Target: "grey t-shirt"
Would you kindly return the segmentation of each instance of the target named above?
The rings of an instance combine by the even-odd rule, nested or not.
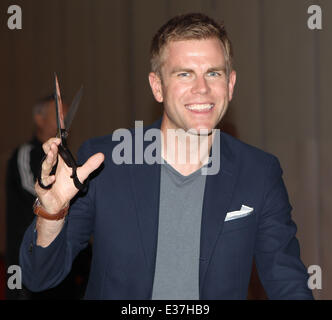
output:
[[[200,243],[200,236],[202,209],[205,186],[206,176],[201,174],[201,168],[188,176],[183,176],[170,165],[166,163],[161,166],[160,200],[157,253],[155,275],[153,287],[152,299],[157,300],[182,299],[186,300],[199,299],[199,265]]]

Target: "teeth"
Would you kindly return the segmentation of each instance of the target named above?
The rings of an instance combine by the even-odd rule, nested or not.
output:
[[[191,105],[187,105],[186,108],[190,110],[200,111],[212,109],[214,105],[212,104],[195,104]]]

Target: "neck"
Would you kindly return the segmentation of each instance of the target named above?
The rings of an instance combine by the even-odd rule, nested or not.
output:
[[[162,157],[179,172],[183,175],[188,175],[196,171],[206,164],[207,164],[214,136],[214,133],[207,135],[196,135],[186,132],[182,129],[171,129],[161,128],[162,136]]]

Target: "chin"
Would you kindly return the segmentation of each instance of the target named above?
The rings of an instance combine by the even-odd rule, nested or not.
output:
[[[197,127],[192,127],[186,131],[190,134],[199,135],[209,135],[211,134],[214,127],[206,126],[195,126]]]

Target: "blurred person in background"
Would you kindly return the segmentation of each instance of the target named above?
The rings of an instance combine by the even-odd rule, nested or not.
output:
[[[12,265],[19,265],[19,247],[25,231],[33,219],[34,215],[32,208],[36,195],[34,188],[35,183],[44,153],[41,145],[50,138],[55,136],[57,131],[55,102],[53,94],[39,100],[33,108],[33,113],[34,133],[32,139],[16,148],[8,162],[6,178],[6,260],[7,268]],[[27,288],[11,290],[7,288],[6,298],[11,300],[22,299],[40,299],[63,298],[80,298],[83,294],[85,285],[89,270],[90,252],[90,246],[82,254],[78,260],[79,270],[74,269],[65,282],[56,288],[39,293],[32,293]],[[64,111],[66,112],[68,108],[64,103]]]

